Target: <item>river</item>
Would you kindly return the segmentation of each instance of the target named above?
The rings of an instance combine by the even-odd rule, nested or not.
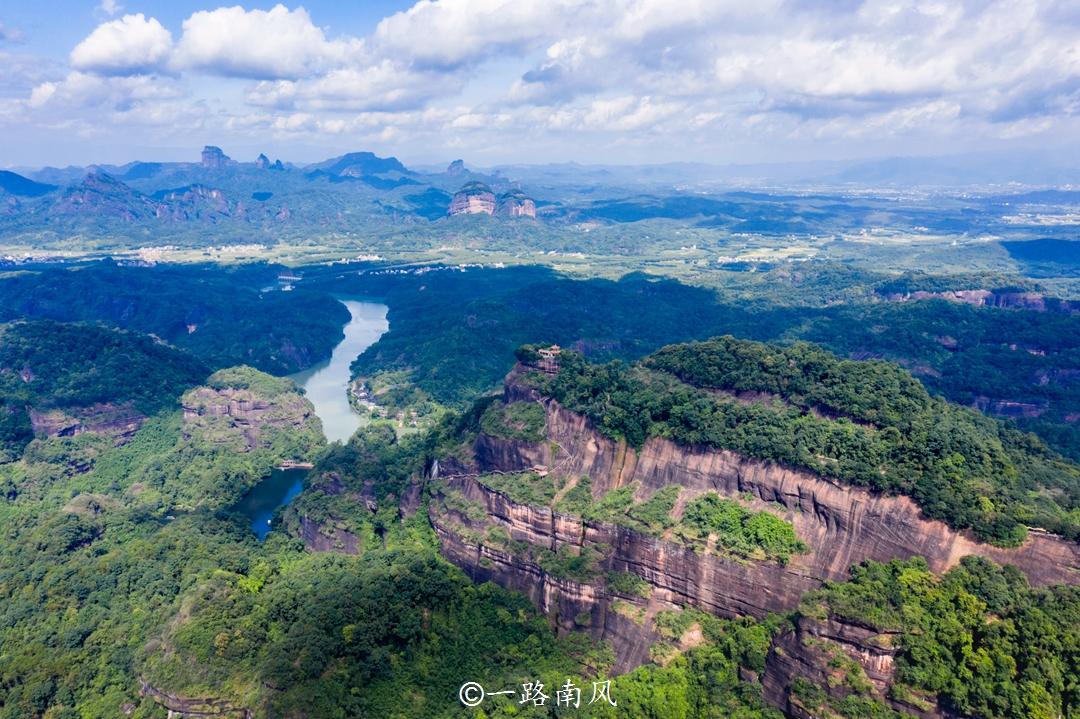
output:
[[[377,341],[388,329],[386,305],[354,300],[343,300],[351,315],[351,319],[344,329],[344,338],[334,349],[330,358],[304,371],[290,376],[305,391],[323,425],[324,432],[328,441],[347,441],[360,425],[362,419],[351,407],[348,397],[348,385],[351,378],[350,365],[366,349]]]
[[[344,328],[344,338],[334,349],[330,358],[304,371],[290,376],[305,392],[322,424],[328,441],[347,441],[361,424],[361,418],[351,407],[348,397],[348,386],[351,378],[350,364],[365,350],[377,341],[388,329],[387,306],[377,303],[355,300],[342,300],[352,316]],[[248,518],[253,530],[261,541],[269,531],[275,511],[290,502],[301,492],[307,469],[275,469],[270,475],[250,490],[234,507]]]

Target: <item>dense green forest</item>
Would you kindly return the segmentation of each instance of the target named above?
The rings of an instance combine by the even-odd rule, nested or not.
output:
[[[406,270],[349,272],[309,270],[312,289],[381,297],[389,307],[390,330],[354,363],[355,374],[370,377],[391,372],[399,401],[422,403],[430,400],[462,409],[479,393],[495,388],[512,365],[514,349],[525,342],[556,343],[581,351],[593,361],[639,358],[667,344],[727,334],[757,341],[812,342],[844,357],[885,359],[909,369],[931,392],[963,405],[977,405],[993,412],[997,404],[1023,428],[1035,431],[1058,451],[1080,460],[1080,424],[1068,418],[1080,415],[1080,384],[1074,377],[1080,362],[1080,316],[1064,313],[978,307],[939,299],[903,302],[883,301],[887,293],[914,290],[1031,287],[1020,278],[991,275],[938,276],[917,274],[891,277],[834,265],[795,270],[785,267],[762,273],[727,273],[724,285],[711,289],[638,273],[617,280],[572,278],[542,267]]]
[[[460,571],[438,557],[424,510],[403,521],[395,503],[430,457],[453,449],[463,433],[480,425],[486,406],[459,419],[450,418],[430,433],[398,439],[387,425],[374,426],[325,451],[310,476],[309,489],[287,510],[285,526],[296,528],[299,518],[339,520],[363,538],[358,556],[312,556],[291,536],[275,531],[263,545],[226,508],[235,495],[227,486],[205,485],[205,500],[186,513],[131,487],[180,451],[189,463],[214,461],[206,445],[177,445],[176,414],[154,419],[127,446],[96,446],[89,470],[70,476],[67,462],[90,437],[36,440],[30,458],[5,466],[16,487],[33,477],[52,477],[33,492],[17,492],[0,507],[0,717],[61,719],[120,715],[159,719],[165,711],[149,697],[137,694],[141,683],[185,696],[212,697],[267,714],[330,717],[423,717],[473,719],[480,715],[459,705],[456,692],[462,681],[475,680],[494,690],[512,689],[515,696],[493,698],[482,708],[487,717],[548,716],[548,709],[517,704],[522,682],[542,681],[549,690],[570,678],[585,691],[610,672],[611,653],[578,634],[559,639],[526,600],[489,585],[473,586]],[[722,620],[690,610],[659,615],[657,661],[614,679],[610,692],[620,705],[582,707],[576,715],[608,719],[777,718],[749,677],[763,670],[771,637],[786,626],[783,620]],[[270,399],[291,394],[281,381],[245,369],[215,374],[208,385],[219,390],[254,389]],[[1027,633],[982,644],[1018,656],[1045,646]],[[846,616],[861,605],[830,598],[846,591],[859,596],[861,576],[856,573],[853,588],[829,587],[830,611]],[[725,523],[723,508],[701,508],[694,521],[707,529]],[[352,493],[371,486],[379,501],[375,513]],[[165,472],[160,497],[188,481]],[[691,649],[678,648],[687,631],[702,635]],[[1061,666],[1062,681],[1075,683],[1076,667]],[[1051,621],[1068,628],[1071,615],[1064,612]],[[1020,709],[992,716],[1040,716]],[[516,414],[506,428],[534,419]],[[1076,641],[1057,629],[1059,646]],[[316,489],[329,482],[341,487],[329,493]],[[1051,686],[1049,702],[1065,703]],[[1067,609],[1043,602],[1044,612]]]
[[[209,371],[205,365],[190,355],[159,343],[144,335],[101,328],[42,321],[0,325],[0,461],[17,458],[25,445],[34,437],[29,412],[84,408],[100,404],[130,404],[136,412],[148,415],[175,404],[181,392],[205,379]]]
[[[553,689],[571,677],[590,699],[591,680],[606,677],[611,661],[610,650],[577,634],[558,639],[528,603],[489,584],[473,587],[459,570],[434,557],[435,542],[423,511],[402,520],[392,502],[428,454],[448,451],[478,418],[466,417],[448,421],[428,434],[398,439],[384,424],[359,431],[347,444],[330,446],[311,475],[313,487],[286,510],[286,525],[296,527],[301,517],[322,522],[332,518],[359,537],[360,557],[289,559],[260,568],[258,576],[224,577],[201,591],[187,608],[192,616],[178,629],[168,626],[161,640],[163,650],[147,661],[148,676],[191,693],[226,690],[234,701],[263,702],[284,715],[304,707],[328,717],[476,717],[549,716],[550,707],[519,706],[521,682],[540,680],[553,698]],[[671,612],[661,620],[663,640],[656,651],[667,656],[664,666],[650,665],[614,679],[612,690],[618,709],[603,704],[574,710],[580,716],[602,718],[778,717],[762,702],[758,688],[740,678],[739,666],[761,672],[770,638],[780,622],[726,621],[696,612]],[[476,680],[493,690],[513,689],[515,696],[490,698],[480,715],[459,705],[456,692],[464,680]],[[674,648],[692,624],[705,632],[702,645],[683,655]],[[372,482],[381,507],[374,514],[351,494]],[[331,481],[336,487],[327,494],[318,488]]]
[[[495,387],[512,363],[513,349],[525,342],[553,342],[579,349],[594,360],[635,359],[669,343],[724,334],[765,341],[810,341],[843,356],[884,358],[911,369],[931,391],[959,403],[995,409],[995,402],[1020,403],[1000,410],[1019,413],[1018,424],[1036,432],[1059,451],[1080,458],[1080,424],[1066,420],[1080,412],[1080,384],[1073,376],[1080,361],[1080,317],[1063,313],[982,308],[941,300],[895,303],[880,300],[891,293],[991,287],[998,290],[1033,289],[1023,278],[991,275],[938,276],[914,274],[892,277],[831,265],[796,271],[784,267],[765,273],[727,273],[724,285],[712,290],[637,273],[618,280],[574,279],[541,267],[428,271],[417,274],[372,270],[360,274],[308,267],[296,292],[277,292],[279,267],[257,264],[227,268],[211,265],[136,267],[96,263],[71,267],[41,266],[0,279],[0,319],[37,318],[99,322],[150,333],[189,351],[214,368],[244,363],[274,373],[292,372],[324,358],[339,339],[348,312],[327,294],[331,292],[383,298],[389,306],[390,331],[356,361],[355,372],[367,376],[404,371],[405,384],[395,375],[387,403],[421,406],[430,400],[463,409],[476,394]]]
[[[803,611],[811,616],[835,616],[880,631],[899,631],[896,681],[891,690],[896,697],[937,697],[945,710],[955,715],[993,718],[1018,717],[1075,717],[1080,709],[1080,591],[1076,586],[1031,589],[1021,573],[1010,567],[1002,568],[978,557],[969,557],[939,578],[930,572],[922,559],[853,566],[850,582],[831,584],[804,599]],[[856,693],[840,701],[828,696],[821,687],[799,686],[798,697],[810,711],[820,711],[824,704],[846,717],[868,716]],[[888,712],[882,707],[873,713],[884,717]]]
[[[802,619],[836,618],[893,632],[899,644],[896,693],[973,717],[1075,718],[1080,700],[1080,600],[1074,587],[1030,588],[1016,571],[969,559],[939,578],[918,560],[857,566],[850,581],[828,585],[790,617],[720,619],[692,609],[656,611],[652,662],[612,680],[617,709],[602,703],[568,712],[519,704],[522,682],[543,681],[548,694],[571,678],[584,693],[614,672],[612,648],[576,632],[560,636],[526,598],[470,579],[442,557],[427,512],[438,483],[416,484],[436,459],[452,456],[480,430],[528,442],[543,438],[544,417],[538,405],[474,399],[502,379],[522,341],[571,345],[558,376],[541,386],[611,435],[637,445],[652,436],[736,450],[864,486],[913,495],[927,513],[1001,544],[1018,542],[1027,524],[1078,536],[1077,468],[1016,427],[942,401],[980,395],[1047,400],[1039,431],[1073,443],[1063,414],[1075,399],[1075,385],[1058,379],[1075,359],[1075,318],[936,302],[886,303],[871,299],[878,280],[838,271],[802,279],[818,293],[861,296],[866,302],[841,308],[797,301],[803,290],[789,283],[769,298],[761,292],[777,275],[753,277],[724,293],[646,277],[579,281],[534,268],[338,278],[340,267],[294,292],[258,292],[277,272],[264,266],[128,268],[105,264],[64,269],[36,267],[0,281],[0,424],[6,452],[0,460],[0,719],[165,718],[154,690],[252,708],[258,717],[490,719],[574,716],[599,719],[780,719],[780,711],[764,703],[760,681],[773,640]],[[359,373],[400,372],[424,396],[462,411],[439,415],[430,429],[400,436],[385,422],[366,427],[346,442],[326,446],[308,401],[281,374],[328,354],[346,318],[329,291],[386,297],[392,330],[355,364]],[[783,561],[805,548],[788,523],[714,494],[696,498],[672,521],[678,488],[663,489],[639,504],[628,486],[594,499],[586,477],[566,493],[536,473],[488,478],[510,495],[657,536],[670,530],[690,546],[712,541],[730,557]],[[314,461],[301,496],[280,512],[266,541],[259,543],[234,503],[276,464],[288,458]],[[71,413],[99,403],[131,405],[141,420],[134,434],[114,435],[107,430],[33,437],[27,408]],[[877,697],[804,682],[793,689],[801,705],[852,719],[895,716]],[[550,551],[542,566],[557,576],[592,578],[587,560]],[[464,680],[515,693],[466,710],[456,692]],[[312,552],[301,538],[310,530],[331,543],[344,532],[355,539],[355,556]],[[728,337],[655,351],[670,342],[725,333],[780,343],[764,344]],[[603,580],[632,596],[640,581],[623,571]],[[920,378],[890,362],[842,359],[868,355],[902,363]]]
[[[559,639],[525,599],[489,585],[473,586],[460,570],[439,558],[424,512],[403,521],[392,504],[374,515],[361,505],[348,515],[351,529],[371,537],[358,556],[312,556],[299,541],[277,532],[260,545],[242,521],[212,506],[223,506],[226,496],[172,516],[125,491],[123,485],[143,476],[137,467],[160,462],[170,452],[139,436],[129,445],[104,451],[85,475],[51,484],[43,494],[11,496],[0,508],[0,716],[6,719],[126,716],[160,719],[166,711],[150,697],[137,693],[144,682],[155,689],[255,708],[258,716],[474,718],[478,714],[459,705],[456,689],[467,679],[520,693],[522,682],[542,680],[549,689],[571,678],[588,693],[592,681],[607,676],[611,651],[579,634]],[[704,626],[708,641],[690,652],[615,679],[612,691],[620,709],[599,705],[579,712],[585,717],[777,717],[739,675],[740,665],[760,670],[774,625],[693,616]],[[399,441],[385,426],[371,428],[328,450],[313,473],[315,483],[328,476],[356,489],[375,479],[380,500],[390,500],[436,445],[460,431],[460,425],[448,425],[435,432]],[[330,500],[336,513],[349,506],[348,494],[328,495],[309,490],[287,513],[318,518],[320,505]],[[485,709],[488,717],[547,716],[547,708],[520,707],[515,697],[495,697]],[[687,626],[675,615],[664,626],[673,646]],[[9,467],[17,477],[27,469],[19,464]],[[139,433],[160,434],[150,424]]]
[[[161,265],[150,267],[121,266],[108,261],[70,266],[44,265],[0,278],[0,321],[19,319],[48,319],[65,322],[93,322],[150,334],[189,351],[214,369],[243,363],[277,375],[301,370],[328,356],[342,337],[341,328],[350,317],[345,307],[326,294],[303,291],[279,292],[277,274],[283,269],[261,264],[227,268],[217,265]]]
[[[934,398],[904,371],[887,363],[846,361],[805,344],[783,347],[724,337],[709,341],[665,348],[633,367],[617,361],[601,365],[589,364],[580,353],[564,351],[554,378],[534,371],[526,380],[565,406],[588,416],[602,433],[640,447],[649,436],[662,436],[681,444],[729,449],[753,457],[803,468],[859,486],[912,496],[928,517],[944,520],[957,529],[972,529],[978,538],[1007,546],[1022,542],[1028,525],[1046,528],[1073,539],[1080,536],[1080,468],[1049,451],[1039,440],[1004,423]],[[764,392],[766,397],[750,402],[716,393],[715,389]],[[522,362],[536,362],[534,347],[524,345],[517,353]]]

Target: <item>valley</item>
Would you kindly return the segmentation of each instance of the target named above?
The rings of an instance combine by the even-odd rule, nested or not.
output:
[[[554,179],[528,186],[454,163],[444,171],[414,171],[394,159],[356,152],[303,168],[270,160],[239,164],[211,150],[200,163],[149,163],[4,181],[20,193],[4,223],[0,295],[0,718],[132,717],[550,717],[549,707],[520,705],[516,696],[488,697],[480,714],[458,700],[466,680],[493,688],[607,681],[618,704],[581,706],[574,715],[599,718],[1042,717],[1076,713],[1080,614],[1080,318],[1068,227],[1028,224],[1071,206],[1071,194],[1006,199],[993,195],[721,191],[607,183],[599,196]]]
[[[1080,719],[1080,14],[1076,0],[677,2],[665,0],[394,0],[237,3],[7,0],[0,4],[0,719]]]

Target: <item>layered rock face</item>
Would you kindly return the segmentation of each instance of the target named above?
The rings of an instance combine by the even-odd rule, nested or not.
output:
[[[448,215],[473,214],[483,214],[494,215],[496,207],[496,197],[487,185],[477,182],[471,182],[462,187],[453,197],[448,211]]]
[[[151,685],[143,679],[140,691],[141,695],[150,697],[167,710],[170,719],[177,719],[201,717],[220,717],[224,719],[254,719],[254,713],[248,708],[237,706],[227,701],[215,698],[189,698],[166,692]]]
[[[519,190],[512,190],[496,197],[490,187],[480,182],[468,182],[453,197],[448,211],[448,215],[471,214],[485,214],[511,218],[524,217],[536,217],[536,206],[534,201]],[[464,172],[463,165],[460,172]]]
[[[788,716],[804,719],[820,716],[818,707],[810,706],[791,688],[798,678],[825,689],[832,699],[842,699],[860,690],[904,713],[929,719],[946,716],[930,698],[917,698],[918,704],[901,701],[888,693],[895,673],[895,658],[898,653],[899,632],[885,632],[832,618],[816,619],[800,615],[793,629],[784,630],[774,641],[767,658],[765,671],[762,676],[763,693],[767,701],[783,710]]]
[[[106,434],[115,438],[118,443],[126,441],[135,434],[147,418],[135,410],[131,403],[121,404],[100,403],[86,407],[39,411],[31,409],[29,415],[35,434],[51,437],[59,437],[74,436],[88,432]]]
[[[359,547],[358,539],[355,535],[344,529],[332,526],[328,523],[321,524],[305,516],[300,517],[299,535],[307,549],[314,552],[332,552],[346,554],[357,554]]]
[[[1044,400],[1040,402],[1023,402],[1012,400],[996,399],[981,395],[975,397],[971,405],[976,410],[999,417],[1018,418],[1036,418],[1046,413],[1049,409],[1049,402]]]
[[[810,473],[743,457],[732,452],[694,449],[653,437],[638,451],[599,435],[587,420],[509,379],[505,401],[541,401],[546,409],[547,441],[533,444],[480,434],[471,461],[445,459],[440,466],[441,483],[483,509],[483,517],[469,516],[437,502],[429,510],[445,555],[479,580],[489,580],[526,593],[541,607],[552,612],[561,629],[585,628],[596,637],[612,640],[621,670],[646,661],[651,633],[648,620],[637,624],[614,610],[616,601],[638,605],[646,618],[657,609],[691,605],[721,616],[758,615],[795,610],[802,595],[829,580],[846,580],[850,566],[863,561],[924,556],[933,572],[946,571],[968,553],[1018,566],[1034,585],[1080,582],[1080,547],[1048,533],[1033,531],[1023,546],[1009,550],[981,544],[939,522],[923,518],[913,500],[835,484]],[[676,541],[645,535],[630,529],[559,514],[548,507],[520,505],[484,484],[484,473],[515,473],[538,467],[563,478],[590,477],[594,496],[634,484],[640,497],[670,485],[682,486],[681,501],[710,491],[738,499],[757,510],[773,511],[790,523],[810,551],[793,556],[786,565],[769,561],[753,561],[695,550]],[[499,527],[512,541],[553,550],[598,552],[602,571],[631,572],[649,583],[648,598],[617,597],[603,586],[569,582],[549,575],[537,564],[490,540],[492,527]]]
[[[904,293],[893,293],[884,295],[884,299],[891,301],[908,301],[930,299],[942,299],[980,306],[1021,309],[1040,312],[1057,312],[1069,314],[1080,314],[1080,302],[1070,301],[1049,297],[1037,292],[1023,291],[999,291],[982,289],[937,292],[919,291]]]
[[[249,451],[264,444],[272,435],[282,432],[311,432],[318,423],[312,404],[300,394],[283,394],[270,399],[260,396],[248,389],[199,387],[186,393],[182,399],[185,435],[192,435],[197,433],[213,442],[235,444],[243,451]]]
[[[521,191],[512,191],[499,196],[496,212],[497,215],[508,217],[536,217],[536,208],[535,201],[527,197]]]
[[[649,623],[634,618],[630,612],[620,612],[620,605],[631,608],[643,618],[650,617],[659,609],[675,606],[662,601],[618,594],[605,588],[552,575],[538,565],[502,548],[476,541],[474,532],[462,532],[461,517],[442,516],[437,509],[432,509],[430,517],[445,557],[466,570],[473,582],[491,581],[508,589],[526,594],[537,607],[547,614],[559,632],[586,631],[595,639],[610,642],[616,654],[615,672],[624,673],[648,660],[650,647],[659,638]],[[518,541],[526,541],[524,532],[514,531],[510,536]],[[521,508],[515,512],[519,516],[530,508]]]

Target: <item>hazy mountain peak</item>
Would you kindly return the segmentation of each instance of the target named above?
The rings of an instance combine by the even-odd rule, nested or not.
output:
[[[36,182],[21,175],[8,171],[0,171],[0,190],[17,196],[30,197],[37,197],[57,189],[56,185]]]

